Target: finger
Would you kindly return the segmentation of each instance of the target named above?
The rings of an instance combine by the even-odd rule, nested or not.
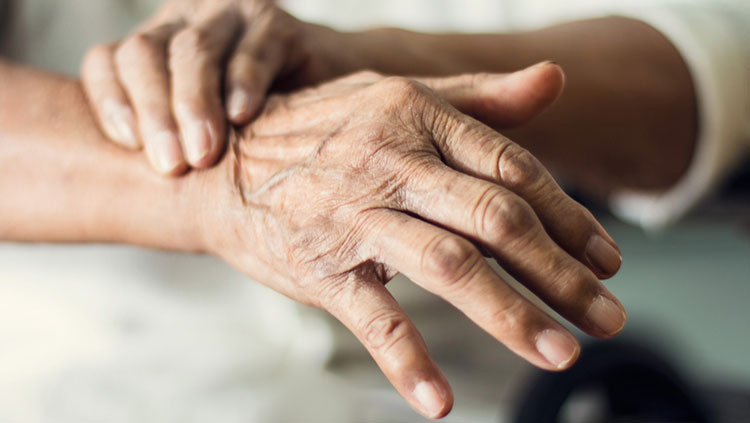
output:
[[[549,237],[531,207],[521,198],[498,185],[454,171],[436,160],[437,165],[422,170],[420,179],[407,181],[403,195],[409,211],[476,241],[488,249],[508,271],[564,317],[589,334],[601,337],[609,337],[620,331],[625,323],[624,311],[618,301],[604,286],[589,269],[566,253]]]
[[[551,62],[544,62],[523,70],[507,74],[469,74],[444,78],[417,78],[462,112],[472,116],[490,126],[497,128],[515,127],[528,122],[553,103],[561,95],[564,85],[564,73],[559,66]]]
[[[394,211],[379,211],[390,214],[372,242],[377,248],[380,261],[394,267],[416,283],[452,303],[478,325],[517,354],[539,367],[551,370],[557,370],[569,367],[579,354],[580,349],[574,337],[556,321],[533,305],[502,280],[490,267],[476,248],[467,240],[430,224]]]
[[[453,401],[452,391],[445,377],[430,356],[423,339],[414,325],[380,281],[373,277],[355,272],[350,274],[346,281],[336,281],[336,288],[329,291],[336,293],[320,296],[325,299],[323,306],[346,326],[366,348],[386,376],[403,397],[417,410],[429,418],[439,418],[444,416],[450,411]]]
[[[183,150],[188,163],[194,167],[206,167],[212,165],[218,158],[224,146],[226,124],[221,95],[222,71],[225,54],[231,47],[240,22],[237,16],[231,12],[211,16],[198,24],[183,29],[174,36],[169,47],[169,66],[172,78],[172,101],[177,123],[180,130]]]
[[[155,170],[166,175],[175,175],[183,172],[187,167],[181,148],[176,125],[171,113],[169,75],[166,60],[166,46],[168,40],[174,32],[178,30],[181,24],[165,24],[149,30],[132,35],[120,45],[115,54],[115,61],[120,79],[134,109],[138,122],[138,131],[148,158]]]
[[[278,37],[274,37],[272,31],[273,17],[271,13],[259,14],[257,19],[253,21],[248,30],[241,38],[227,67],[226,80],[226,92],[228,117],[232,123],[238,125],[245,124],[261,108],[267,92],[283,65],[287,52],[286,43]]]
[[[600,278],[612,277],[618,270],[621,264],[619,248],[590,212],[566,194],[540,162],[527,151],[483,124],[455,110],[443,108],[442,117],[426,124],[433,126],[433,137],[446,163],[460,172],[493,182],[505,187],[521,197],[530,204],[552,238],[572,256],[588,266]],[[435,125],[441,118],[452,123]]]
[[[136,126],[135,117],[126,94],[118,79],[114,61],[114,45],[102,44],[94,47],[87,52],[83,62],[81,72],[82,82],[93,111],[101,127],[109,139],[128,149],[137,149],[141,146],[136,135]]]

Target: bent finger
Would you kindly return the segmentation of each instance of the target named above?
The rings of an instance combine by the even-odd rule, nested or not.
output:
[[[572,256],[588,266],[600,278],[612,277],[619,269],[621,261],[619,249],[614,241],[588,210],[567,195],[540,162],[528,151],[485,125],[453,109],[443,107],[441,119],[449,120],[450,124],[433,128],[433,137],[447,164],[460,172],[498,184],[510,190],[530,204],[552,238]]]
[[[114,62],[114,56],[115,46],[111,44],[102,44],[89,49],[83,61],[81,71],[82,83],[95,115],[101,127],[108,138],[123,147],[130,149],[137,149],[141,146],[136,135],[136,126],[135,117],[127,95],[118,78]]]
[[[287,47],[283,39],[273,36],[272,29],[274,19],[272,14],[261,14],[250,26],[246,33],[241,38],[227,66],[226,78],[226,106],[229,119],[234,124],[239,125],[247,123],[250,118],[255,115],[262,105],[268,90],[283,66],[287,53]]]
[[[170,91],[169,72],[166,59],[166,48],[168,40],[183,24],[163,24],[146,32],[137,33],[131,36],[120,45],[115,54],[115,61],[120,79],[135,110],[140,138],[153,168],[162,174],[171,175],[182,173],[187,167],[181,148],[176,124],[173,118],[170,100]]]
[[[172,105],[181,136],[183,150],[190,165],[199,168],[212,165],[217,159],[224,147],[226,126],[224,110],[221,98],[222,68],[225,55],[232,45],[236,33],[240,26],[239,18],[233,13],[227,12],[208,17],[203,21],[181,30],[172,38],[169,48],[169,67],[172,79],[171,81]]]
[[[420,180],[408,180],[402,194],[409,211],[463,235],[488,249],[504,268],[564,317],[589,334],[601,337],[609,337],[620,331],[625,321],[624,312],[616,299],[586,266],[573,258],[551,239],[530,206],[520,197],[498,185],[466,175],[451,169],[436,160],[437,164],[422,171]]]
[[[335,295],[324,295],[323,307],[345,325],[358,339],[368,351],[383,372],[400,394],[417,410],[429,418],[439,418],[445,416],[451,409],[453,402],[452,391],[446,379],[431,357],[423,340],[417,329],[395,300],[379,280],[354,272],[349,274],[346,281],[336,281]]]
[[[506,283],[491,268],[477,249],[467,240],[430,224],[394,211],[379,211],[390,215],[373,241],[383,262],[395,268],[419,285],[443,298],[455,306],[479,326],[520,356],[539,367],[551,370],[557,370],[569,367],[579,354],[580,348],[574,337],[556,321],[527,300]]]

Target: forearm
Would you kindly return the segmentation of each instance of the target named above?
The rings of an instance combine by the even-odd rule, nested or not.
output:
[[[363,66],[389,73],[422,74],[448,74],[474,72],[508,72],[545,60],[556,60],[566,72],[567,81],[564,95],[551,109],[530,124],[516,131],[504,131],[533,152],[568,182],[592,194],[602,195],[619,188],[663,189],[672,185],[685,171],[692,155],[697,123],[696,101],[689,71],[676,49],[656,30],[641,22],[623,18],[605,18],[574,22],[529,32],[506,34],[421,34],[400,30],[382,29],[351,36]]]
[[[141,154],[128,152],[114,146],[104,139],[90,113],[79,83],[74,80],[6,63],[0,61],[0,196],[0,241],[79,242],[120,242],[154,247],[192,251],[201,250],[200,214],[195,201],[201,185],[197,177],[169,179],[158,176],[148,168]]]

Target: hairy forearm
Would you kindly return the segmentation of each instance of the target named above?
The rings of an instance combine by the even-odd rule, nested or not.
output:
[[[0,205],[0,241],[82,242],[121,242],[152,247],[192,251],[201,250],[201,233],[197,231],[200,215],[195,200],[202,186],[197,177],[169,179],[158,176],[148,168],[141,154],[124,151],[107,142],[96,126],[77,81],[0,61]]]
[[[663,189],[672,185],[688,167],[695,141],[697,121],[696,102],[690,73],[673,45],[656,30],[641,22],[629,19],[612,17],[569,23],[530,32],[506,34],[422,34],[393,29],[381,29],[349,35],[359,55],[360,65],[389,73],[430,75],[475,72],[508,72],[545,60],[554,60],[564,68],[567,78],[566,89],[558,102],[538,119],[520,129],[505,132],[528,148],[569,183],[591,194],[604,195],[619,188]]]

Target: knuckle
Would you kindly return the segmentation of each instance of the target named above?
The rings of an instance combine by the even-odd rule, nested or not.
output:
[[[567,266],[563,263],[559,263],[553,268],[557,277],[550,281],[549,289],[550,295],[560,302],[568,304],[586,304],[585,299],[594,297],[597,283],[586,276],[585,271],[577,266]]]
[[[502,242],[520,238],[527,234],[535,228],[537,224],[537,219],[533,211],[529,205],[522,200],[514,196],[502,193],[498,193],[491,196],[478,211],[476,217],[478,224],[478,231],[494,242]]]
[[[425,90],[423,86],[417,82],[408,78],[396,76],[390,76],[381,80],[377,85],[377,87],[385,92],[396,104],[401,105],[411,102],[425,94]]]
[[[124,41],[117,50],[115,54],[115,58],[119,66],[123,66],[127,67],[131,62],[141,60],[153,58],[158,52],[158,48],[150,36],[144,33],[136,33]]]
[[[84,57],[83,64],[84,68],[91,66],[97,66],[110,58],[111,54],[111,49],[109,45],[103,44],[99,44],[90,48],[86,53]]]
[[[490,317],[490,321],[496,322],[503,333],[510,333],[522,330],[526,331],[534,326],[535,314],[533,310],[529,305],[526,300],[519,296],[493,310]]]
[[[469,242],[454,236],[445,235],[438,238],[430,243],[423,254],[422,261],[422,268],[427,277],[436,281],[445,287],[453,287],[467,281],[472,271],[476,269],[481,256]]]
[[[528,151],[516,145],[510,145],[502,151],[498,159],[498,167],[500,174],[500,178],[504,185],[512,190],[521,189],[526,189],[539,183],[543,180],[544,169],[538,160]]]
[[[376,95],[380,100],[376,103],[382,105],[384,114],[391,116],[408,127],[423,132],[441,133],[454,123],[434,95],[425,85],[412,79],[396,76],[391,76],[382,79],[373,86]]]
[[[401,155],[392,160],[397,176],[405,187],[420,183],[420,181],[429,181],[437,178],[436,173],[442,169],[443,163],[435,151],[431,149],[426,149],[422,151],[415,151],[407,156]],[[413,199],[413,203],[409,203],[411,208],[417,206],[417,199]],[[408,197],[413,197],[412,193],[407,190]]]
[[[171,39],[169,47],[170,54],[179,57],[194,57],[204,55],[211,52],[210,37],[206,32],[196,28],[186,28],[178,33]]]
[[[102,80],[114,79],[112,65],[111,61],[112,51],[110,47],[106,45],[97,45],[88,50],[85,55],[81,66],[81,78],[83,83],[87,89],[94,90],[100,89],[99,84]]]
[[[386,351],[400,340],[409,336],[410,330],[409,322],[405,316],[392,310],[383,310],[369,316],[363,321],[362,328],[362,335],[365,342],[368,346],[374,350],[382,353]]]

